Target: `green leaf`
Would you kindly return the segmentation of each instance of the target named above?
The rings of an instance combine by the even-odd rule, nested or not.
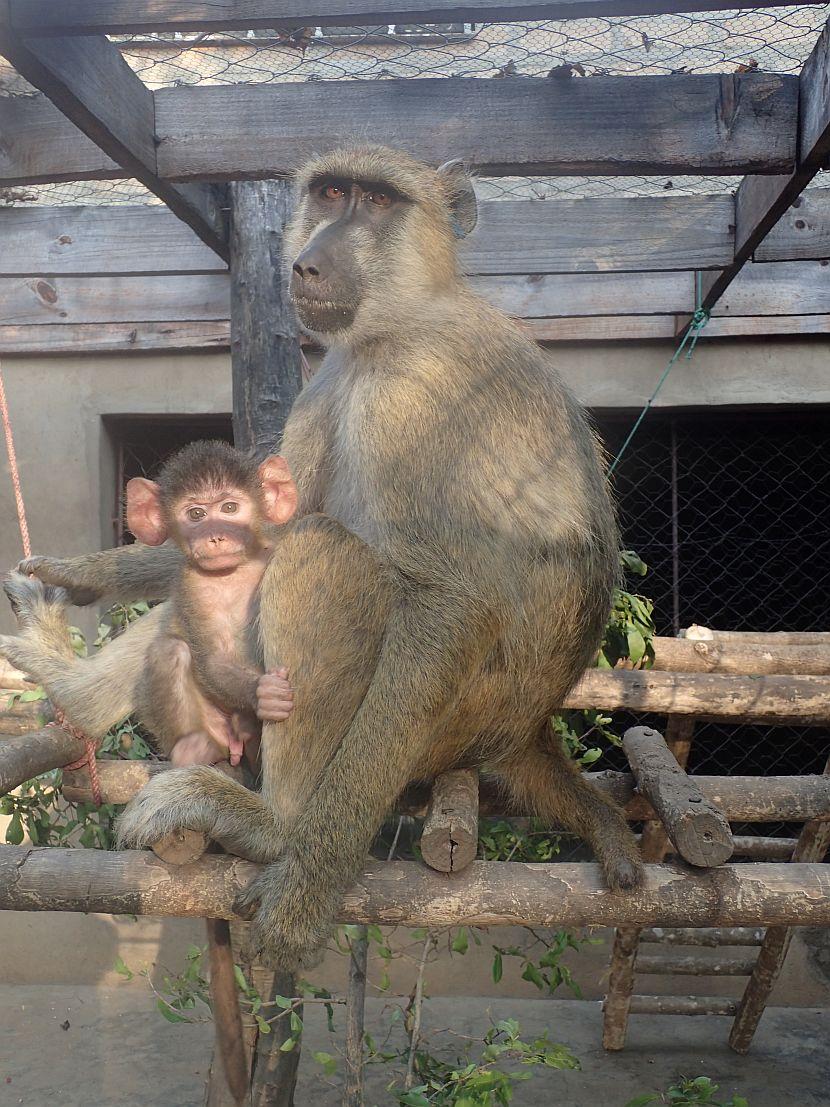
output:
[[[650,1094],[646,1094],[634,1098],[626,1103],[624,1107],[646,1107],[646,1105],[654,1103],[658,1101],[658,1096]]]
[[[244,974],[240,966],[234,963],[234,973],[235,981],[239,990],[246,994],[248,993],[249,986]]]
[[[325,1075],[329,1076],[333,1075],[337,1070],[337,1060],[331,1054],[321,1051],[317,1051],[312,1054],[314,1060],[318,1062],[323,1068]]]
[[[133,980],[134,974],[126,965],[121,956],[118,956],[115,961],[114,966],[114,970],[120,975],[129,980]]]
[[[172,1023],[185,1023],[189,1021],[187,1018],[179,1014],[168,1006],[168,1004],[162,999],[158,999],[156,1005],[158,1010],[166,1020]]]
[[[279,1051],[284,1052],[290,1052],[295,1048],[297,1043],[297,1039],[290,1037],[279,1046]]]
[[[468,937],[466,928],[461,928],[456,934],[452,942],[451,947],[452,951],[463,955],[468,951],[469,945]]]
[[[6,842],[10,844],[19,845],[24,840],[24,831],[19,813],[15,812],[6,830]]]
[[[263,1017],[258,1014],[254,1016],[259,1032],[264,1035],[269,1035],[272,1031],[272,1027]]]
[[[303,1024],[300,1018],[295,1011],[292,1011],[290,1017],[290,1028],[293,1035],[298,1036],[302,1033],[303,1028]]]
[[[492,969],[492,976],[495,983],[499,983],[501,981],[503,974],[503,962],[502,955],[497,952],[494,957]]]
[[[410,1090],[399,1097],[399,1103],[404,1107],[430,1107],[430,1103],[424,1092],[428,1087],[424,1085],[420,1087]]]

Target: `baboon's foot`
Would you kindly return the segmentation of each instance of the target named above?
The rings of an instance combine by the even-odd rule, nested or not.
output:
[[[611,841],[606,840],[602,849],[597,852],[597,858],[602,868],[606,883],[612,891],[631,891],[643,886],[645,873],[638,843],[626,824],[619,838]]]
[[[118,821],[117,840],[120,849],[144,849],[177,830],[187,829],[210,833],[212,829],[213,801],[204,791],[201,776],[206,770],[206,766],[187,766],[162,772],[152,778],[128,805]]]
[[[252,959],[259,959],[269,967],[292,970],[313,968],[320,960],[324,946],[331,933],[336,904],[315,882],[314,875],[304,870],[291,854],[268,866],[234,901],[234,910],[242,917],[253,921],[246,954]]]
[[[33,615],[40,604],[65,606],[68,602],[68,593],[60,586],[46,585],[40,580],[17,571],[13,571],[8,574],[3,583],[3,588],[20,625],[24,629],[31,624]]]
[[[28,578],[35,578],[48,585],[60,586],[66,589],[67,601],[77,606],[87,606],[99,597],[99,593],[94,590],[73,585],[71,564],[70,560],[37,555],[19,561],[16,571]]]

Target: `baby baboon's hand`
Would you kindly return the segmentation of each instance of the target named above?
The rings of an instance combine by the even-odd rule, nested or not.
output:
[[[268,722],[284,721],[293,709],[293,690],[288,680],[288,671],[285,667],[267,671],[259,680],[257,687],[257,716],[261,721]]]
[[[66,589],[71,603],[77,606],[85,606],[97,599],[99,594],[95,590],[75,585],[71,560],[35,555],[20,561],[16,567],[18,572],[28,577],[35,577],[45,584],[61,586]]]

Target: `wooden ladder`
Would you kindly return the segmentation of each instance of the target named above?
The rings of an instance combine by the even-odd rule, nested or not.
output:
[[[603,1046],[610,1051],[624,1048],[630,1014],[703,1015],[735,1016],[729,1037],[729,1046],[741,1055],[747,1052],[786,958],[794,930],[788,926],[760,928],[617,928],[612,952],[608,993],[604,1002]],[[806,862],[822,861],[830,845],[830,821],[816,820],[805,824],[798,839],[734,838],[735,854],[755,859]],[[741,1000],[693,994],[680,996],[633,994],[635,974],[681,976],[743,976],[749,978]],[[666,743],[682,769],[687,765],[696,720],[689,717],[670,717],[666,731]],[[644,825],[641,843],[644,861],[658,863],[673,849],[664,824],[655,820]],[[690,946],[693,951],[701,948],[746,947],[748,952],[712,957],[684,951]],[[641,943],[669,946],[672,951],[655,953],[641,950]],[[830,758],[823,773],[830,774]]]

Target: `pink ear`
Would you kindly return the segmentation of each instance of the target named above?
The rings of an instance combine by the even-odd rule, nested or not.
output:
[[[139,541],[147,545],[156,546],[163,544],[169,537],[160,502],[160,490],[158,484],[144,478],[137,477],[128,481],[126,488],[127,506],[126,510],[127,526]]]
[[[276,524],[286,523],[296,512],[298,500],[297,488],[284,458],[274,455],[265,459],[258,469],[262,485],[264,515],[269,521]]]

